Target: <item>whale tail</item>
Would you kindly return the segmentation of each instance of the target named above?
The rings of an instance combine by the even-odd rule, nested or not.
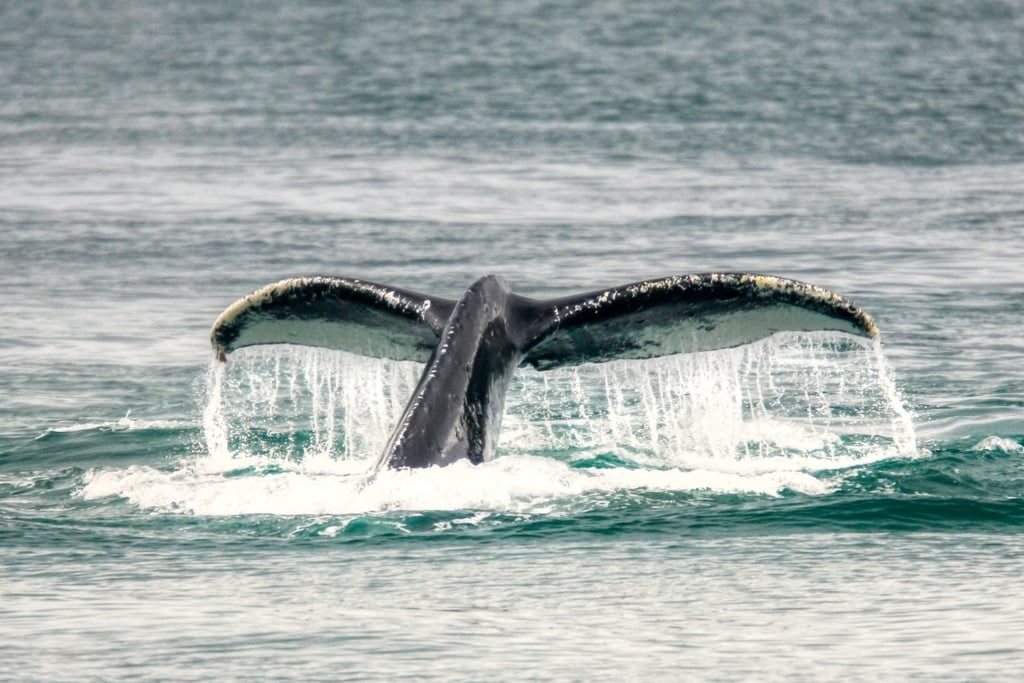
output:
[[[532,299],[513,294],[503,279],[491,275],[478,280],[456,301],[352,279],[320,277],[285,280],[262,288],[233,304],[216,321],[210,336],[217,355],[222,361],[234,349],[257,344],[290,343],[327,347],[371,356],[425,362],[421,377],[376,467],[400,468],[445,465],[463,458],[478,464],[494,453],[510,377],[517,366],[527,364],[541,370],[579,363],[642,358],[734,347],[783,331],[833,330],[875,338],[878,330],[866,313],[838,295],[808,284],[765,275],[716,273],[675,276],[551,300]]]
[[[555,299],[537,300],[510,293],[508,331],[521,353],[521,363],[542,370],[580,363],[645,358],[734,347],[784,331],[837,331],[870,338],[878,337],[878,328],[865,312],[840,295],[807,283],[772,276],[746,273],[702,273],[667,277]],[[355,279],[331,277],[290,278],[264,287],[233,303],[217,319],[210,334],[213,347],[220,360],[238,348],[255,345],[288,343],[337,349],[374,357],[428,362],[458,301]]]

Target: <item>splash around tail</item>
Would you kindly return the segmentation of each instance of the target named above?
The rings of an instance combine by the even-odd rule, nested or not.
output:
[[[235,349],[256,345],[287,343],[343,350],[367,356],[425,362],[423,373],[377,464],[377,468],[419,468],[465,460],[480,464],[495,451],[509,383],[517,367],[527,365],[542,370],[577,364],[648,358],[730,348],[760,340],[779,332],[835,331],[877,340],[878,328],[865,312],[839,295],[813,285],[774,276],[744,273],[706,273],[672,276],[551,300],[532,299],[513,293],[503,278],[492,275],[476,280],[457,301],[354,279],[327,277],[289,279],[263,287],[228,307],[217,319],[210,334],[215,353],[223,361]]]

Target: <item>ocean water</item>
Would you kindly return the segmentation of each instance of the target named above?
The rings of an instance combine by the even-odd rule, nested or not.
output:
[[[633,3],[179,3],[37,2],[0,5],[0,311],[0,680],[1016,680],[1024,653],[1024,135],[1024,2],[668,2]],[[207,338],[213,319],[237,298],[272,280],[306,274],[350,275],[453,298],[481,274],[500,273],[523,295],[556,296],[670,274],[717,270],[766,272],[812,282],[845,294],[873,315],[883,334],[878,346],[833,334],[780,335],[747,347],[702,354],[519,374],[511,388],[497,457],[484,465],[368,474],[420,372],[417,366],[295,346],[245,350],[216,365]]]

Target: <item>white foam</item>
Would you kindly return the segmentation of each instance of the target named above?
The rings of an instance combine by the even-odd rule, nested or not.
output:
[[[86,501],[118,496],[143,509],[209,516],[261,514],[288,515],[356,515],[396,511],[474,511],[482,513],[552,514],[583,495],[628,490],[672,491],[707,491],[717,493],[740,493],[776,496],[787,489],[813,495],[828,492],[829,485],[811,475],[800,471],[776,471],[760,473],[734,473],[701,469],[577,469],[557,460],[533,456],[505,456],[475,467],[465,461],[443,468],[436,467],[418,470],[383,471],[373,478],[361,474],[310,471],[303,468],[231,475],[188,468],[172,471],[137,465],[124,469],[93,469],[86,473],[80,494]]]
[[[980,441],[971,448],[972,451],[982,451],[986,452],[999,451],[1006,453],[1024,453],[1024,445],[1014,440],[1007,438],[993,435],[986,437]]]

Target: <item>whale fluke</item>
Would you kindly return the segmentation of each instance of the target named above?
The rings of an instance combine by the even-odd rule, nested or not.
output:
[[[509,379],[517,366],[530,365],[540,370],[581,363],[644,358],[728,348],[756,341],[782,331],[835,331],[872,338],[879,336],[877,327],[865,312],[839,295],[808,283],[767,275],[743,273],[706,273],[665,277],[558,299],[536,300],[512,293],[502,277],[482,277],[457,301],[356,279],[317,276],[284,280],[259,289],[228,307],[217,319],[210,334],[214,350],[221,360],[238,348],[261,344],[291,343],[337,349],[370,356],[427,363],[421,378],[378,466],[415,467],[446,464],[462,458],[478,463],[494,451]]]
[[[357,279],[315,276],[287,279],[262,287],[229,306],[217,319],[211,332],[211,342],[222,361],[230,351],[253,345],[289,343],[342,350],[373,357],[425,362],[430,356],[455,303],[449,299],[430,297],[414,292]]]
[[[835,331],[873,338],[878,336],[878,329],[866,313],[839,295],[811,284],[773,276],[743,273],[708,273],[673,276],[544,302],[531,302],[540,310],[543,321],[535,346],[526,354],[525,362],[541,370],[564,365],[622,359],[642,359],[674,354],[716,350],[750,343],[782,331]]]

